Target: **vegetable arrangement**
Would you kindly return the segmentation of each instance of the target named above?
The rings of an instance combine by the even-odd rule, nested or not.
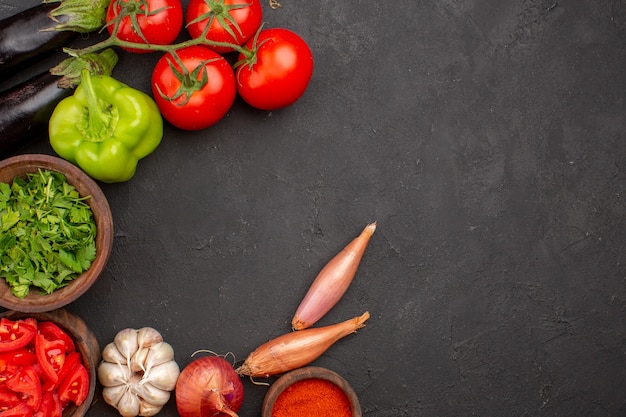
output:
[[[272,339],[256,348],[237,369],[222,357],[216,356],[204,357],[193,361],[182,370],[176,386],[176,400],[179,413],[182,417],[199,417],[222,414],[235,417],[244,397],[243,386],[236,376],[247,376],[253,378],[266,378],[284,373],[305,366],[322,356],[334,343],[362,328],[370,316],[368,311],[360,316],[332,325],[289,332]],[[361,234],[350,243],[324,267],[314,282],[307,303],[318,319],[332,308],[345,292],[353,278],[375,228],[375,223],[368,224]],[[334,301],[330,304],[324,300],[323,294]]]
[[[48,132],[53,149],[62,157],[78,165],[90,176],[103,182],[123,182],[133,177],[138,160],[153,152],[162,139],[162,118],[177,128],[188,130],[205,129],[220,121],[230,109],[238,95],[251,106],[263,110],[275,110],[291,105],[304,94],[313,73],[313,56],[307,43],[294,32],[282,28],[264,29],[262,25],[262,8],[259,0],[240,3],[233,0],[193,0],[184,11],[181,0],[82,0],[62,0],[63,4],[54,10],[54,19],[62,11],[64,20],[55,29],[75,32],[52,37],[39,39],[39,50],[51,51],[69,42],[77,32],[86,32],[105,27],[110,37],[98,43],[81,49],[63,48],[73,61],[83,61],[99,52],[118,48],[130,53],[164,52],[151,74],[152,98],[137,105],[132,114],[147,115],[155,122],[152,132],[122,128],[125,138],[113,131],[116,121],[123,121],[123,117],[113,111],[107,112],[105,103],[111,104],[112,97],[97,87],[103,82],[98,77],[91,81],[92,88],[77,89],[71,98],[68,91],[56,91],[49,77],[37,82],[50,84],[50,93],[35,103],[38,110],[57,105],[49,120]],[[89,67],[90,76],[111,76],[112,68],[97,71]],[[72,88],[85,77],[82,70],[74,69]],[[173,44],[183,29],[183,22],[191,39]],[[17,65],[20,61],[14,51],[9,51],[6,57]],[[23,124],[36,118],[45,120],[45,115],[25,115]],[[6,150],[11,153],[22,142],[6,140],[12,146]],[[231,52],[238,58],[232,66],[225,56]],[[83,114],[76,123],[66,115],[78,116],[79,109]],[[37,10],[36,17],[42,18],[45,6]],[[118,143],[115,147],[107,136],[117,137]],[[0,62],[0,70],[9,70],[8,66]],[[17,26],[25,30],[22,20]],[[92,93],[96,96],[91,98],[85,91]],[[111,166],[111,172],[102,166]]]
[[[95,239],[96,235],[96,226],[92,211],[74,187],[68,184],[64,175],[54,171],[41,170],[36,174],[28,174],[26,179],[16,178],[12,184],[0,183],[0,274],[9,284],[12,294],[21,298],[26,297],[32,287],[48,294],[65,285],[89,268],[96,255]]]
[[[47,321],[38,321],[32,317],[13,321],[4,317],[0,319],[0,405],[1,415],[13,416],[54,417],[62,415],[63,409],[72,403],[79,405],[85,401],[89,390],[89,373],[83,363],[81,354],[76,350],[74,342],[68,334],[54,323]]]
[[[135,173],[139,160],[154,152],[162,140],[164,119],[177,128],[185,130],[205,129],[219,122],[229,111],[237,96],[254,108],[270,112],[290,105],[302,97],[312,77],[314,62],[310,47],[299,35],[285,28],[263,29],[260,0],[191,0],[185,11],[179,0],[95,0],[101,28],[106,28],[110,36],[100,43],[81,49],[63,48],[70,58],[54,69],[54,73],[65,75],[70,89],[60,92],[47,73],[41,82],[52,90],[35,107],[55,105],[47,124],[51,146],[60,156],[77,165],[93,178],[108,183],[128,181]],[[195,359],[181,371],[174,359],[174,351],[157,330],[149,327],[121,330],[104,349],[97,372],[104,400],[125,417],[156,415],[169,400],[175,388],[178,413],[183,417],[218,415],[236,416],[244,399],[242,377],[267,378],[307,365],[321,356],[336,342],[362,328],[370,316],[369,312],[341,322],[321,327],[313,327],[343,296],[353,279],[376,225],[370,224],[320,271],[293,317],[291,331],[259,345],[238,368],[218,355]],[[111,74],[117,58],[115,47],[129,53],[163,52],[151,73],[151,96],[118,81]],[[41,351],[41,372],[48,384],[79,386],[58,397],[61,403],[80,402],[85,378],[82,371],[65,376],[47,336],[32,338]],[[55,272],[62,267],[75,272],[88,268],[90,250],[81,249],[75,253],[63,248],[58,256],[49,255],[57,264]],[[26,321],[14,328],[0,324],[0,341],[22,340],[46,327],[37,327]],[[25,266],[13,280],[20,284],[15,291],[22,294],[43,279],[39,271],[31,273]],[[4,231],[17,224],[13,216],[19,209],[4,209],[2,197],[12,190],[0,185],[0,225]],[[71,194],[72,190],[52,188],[52,179],[39,183],[44,196],[36,199],[47,202],[62,191]],[[40,215],[42,224],[65,225],[52,208],[53,214]],[[60,40],[45,41],[48,51],[68,43],[69,35]],[[73,352],[57,343],[57,349],[65,352],[64,363],[75,361]],[[0,242],[0,255],[4,267],[8,254],[1,252],[10,234],[3,234]],[[173,44],[184,28],[192,39]],[[49,242],[33,237],[37,252]],[[93,0],[63,0],[77,7]],[[78,31],[84,30],[66,20],[62,26]],[[23,276],[29,274],[36,278],[24,285]],[[236,62],[231,65],[227,55],[231,53]],[[59,207],[72,211],[67,202]],[[271,7],[280,7],[279,3],[270,0]],[[45,390],[41,404],[54,400],[46,400]],[[18,86],[19,95],[27,88]],[[84,232],[85,226],[72,226]]]
[[[185,11],[179,0],[111,0],[107,15],[106,26],[110,34],[109,38],[97,44],[81,49],[64,48],[69,55],[79,57],[84,54],[96,52],[104,48],[117,47],[136,54],[158,51],[167,53],[152,72],[152,85],[153,95],[165,119],[180,129],[195,130],[207,128],[221,119],[233,104],[231,80],[223,90],[211,93],[222,80],[234,77],[237,93],[251,106],[264,110],[274,110],[290,105],[303,95],[313,73],[313,59],[311,51],[306,42],[296,34],[286,29],[263,29],[261,0],[253,0],[243,3],[232,0],[192,0]],[[233,52],[239,56],[232,68],[224,66],[217,73],[208,69],[208,64],[220,62],[217,56],[208,57],[204,48],[211,49],[221,56]],[[181,123],[180,113],[191,111],[195,120],[209,120],[202,123]],[[181,32],[183,16],[190,39],[176,44],[172,43]]]

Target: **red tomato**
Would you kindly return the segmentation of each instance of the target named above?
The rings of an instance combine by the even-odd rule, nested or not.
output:
[[[240,53],[239,60],[244,62],[236,69],[237,89],[244,101],[256,108],[263,110],[275,110],[290,105],[301,97],[306,89],[313,73],[313,58],[310,48],[302,38],[293,32],[282,28],[261,30],[258,39],[250,41],[244,46],[251,51],[251,56],[247,57]]]
[[[69,374],[73,371],[75,366],[82,364],[82,358],[79,352],[75,351],[76,352],[69,353],[66,357],[62,368],[58,373],[58,378],[60,382]]]
[[[112,35],[117,24],[117,38],[124,41],[146,44],[165,45],[173,43],[182,29],[183,19],[183,7],[180,0],[149,0],[145,1],[129,0],[111,0],[107,10],[106,19],[108,32]],[[149,51],[132,48],[124,48],[129,51],[139,53],[144,53]],[[134,15],[137,19],[130,18]],[[136,19],[136,24],[132,22]]]
[[[0,370],[4,370],[11,367],[19,367],[29,365],[33,365],[37,360],[35,354],[30,351],[26,348],[17,348],[19,349],[12,350],[8,352],[4,352],[0,353]]]
[[[198,130],[211,126],[224,117],[234,102],[236,95],[236,88],[233,70],[227,61],[216,52],[202,46],[196,45],[177,50],[174,57],[171,52],[163,55],[154,68],[152,76],[152,90],[155,101],[163,117],[176,127],[187,130]]]
[[[61,402],[58,395],[55,391],[44,391],[43,394],[41,403],[38,409],[34,412],[33,417],[62,417],[62,413],[63,409]]]
[[[27,405],[24,400],[13,407],[0,412],[0,417],[29,417],[33,415],[32,408]]]
[[[36,327],[33,327],[30,323],[23,320],[12,321],[4,317],[0,319],[0,352],[5,352],[26,346],[34,337],[36,332]]]
[[[67,353],[73,352],[75,350],[75,346],[74,342],[70,336],[58,326],[52,322],[47,321],[43,321],[38,323],[37,329],[39,333],[43,335],[46,339],[51,341],[55,340],[59,340],[63,341]]]
[[[15,406],[22,401],[18,395],[18,394],[11,390],[5,387],[0,387],[0,410],[8,409]]]
[[[72,402],[78,406],[84,402],[88,394],[89,388],[89,375],[87,369],[81,364],[77,364],[65,378],[60,382],[58,390],[61,403],[66,405]]]
[[[37,357],[38,363],[42,370],[47,380],[54,384],[58,381],[58,374],[63,366],[66,357],[65,350],[65,345],[63,341],[58,339],[54,340],[48,340],[41,334],[37,334],[35,338],[35,352]]]
[[[190,0],[186,10],[186,27],[192,38],[198,38],[202,36],[204,31],[208,31],[205,36],[210,41],[231,43],[242,45],[256,33],[262,23],[262,8],[260,0]],[[233,52],[233,47],[204,45],[220,53]],[[211,25],[207,30],[207,24]]]
[[[14,374],[11,378],[6,381],[6,387],[17,393],[21,394],[25,400],[25,403],[32,409],[37,409],[41,403],[42,397],[42,388],[38,374],[32,366],[24,366]]]

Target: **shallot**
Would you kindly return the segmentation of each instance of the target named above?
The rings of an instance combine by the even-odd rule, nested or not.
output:
[[[331,309],[337,303],[347,290],[355,275],[368,243],[376,228],[375,222],[366,226],[358,237],[353,240],[328,262],[316,277],[299,306],[292,320],[292,326],[295,331],[307,328],[313,325]]]
[[[365,322],[371,316],[366,312],[360,316],[328,326],[308,329],[284,334],[261,345],[247,357],[243,364],[236,371],[239,375],[254,377],[267,377],[287,372],[306,365],[318,358],[337,341],[363,327]]]
[[[227,415],[233,417],[237,417],[236,413],[242,405],[244,394],[242,382],[230,363],[221,357],[217,356],[206,356],[194,360],[183,369],[178,379],[175,390],[177,409],[181,417],[203,417]]]

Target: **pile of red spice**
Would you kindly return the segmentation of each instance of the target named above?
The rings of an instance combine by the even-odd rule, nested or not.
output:
[[[349,400],[345,393],[336,385],[329,381],[317,378],[299,380],[287,388],[278,396],[273,407],[271,417],[351,417],[352,413]]]

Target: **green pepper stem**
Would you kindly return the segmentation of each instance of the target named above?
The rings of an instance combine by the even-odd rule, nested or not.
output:
[[[88,120],[84,136],[86,139],[94,142],[98,142],[104,140],[112,134],[110,131],[111,127],[111,115],[104,110],[100,104],[92,82],[92,78],[88,69],[83,69],[81,73],[81,85],[84,91],[87,102]]]

